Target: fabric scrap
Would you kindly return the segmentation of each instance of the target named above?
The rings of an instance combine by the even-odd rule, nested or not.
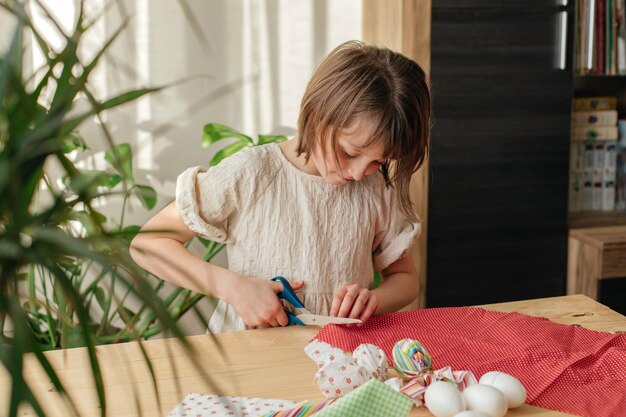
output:
[[[177,405],[168,415],[168,417],[200,417],[233,416],[257,417],[279,410],[293,408],[297,403],[292,401],[276,399],[253,398],[215,395],[204,395],[195,393],[191,393],[186,395],[182,402]]]
[[[397,392],[377,379],[372,379],[361,386],[315,414],[316,417],[361,417],[365,416],[372,417],[406,417],[411,410],[413,403],[410,398]]]

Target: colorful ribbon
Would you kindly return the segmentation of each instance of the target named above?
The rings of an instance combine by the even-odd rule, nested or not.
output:
[[[412,398],[417,405],[423,405],[423,395],[430,384],[431,384],[437,381],[446,381],[452,383],[461,393],[466,387],[479,383],[471,371],[452,371],[451,367],[448,366],[432,372],[424,374],[411,380],[401,387],[400,392]]]

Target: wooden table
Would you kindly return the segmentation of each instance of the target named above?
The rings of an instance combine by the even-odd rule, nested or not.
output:
[[[319,400],[324,399],[314,382],[315,365],[304,353],[303,348],[319,329],[314,327],[289,326],[291,327],[220,334],[214,337],[202,335],[188,337],[189,342],[197,351],[198,366],[194,364],[187,352],[173,339],[152,340],[143,343],[153,364],[157,379],[161,409],[158,403],[151,377],[137,343],[129,343],[97,347],[98,355],[103,371],[106,388],[108,415],[119,417],[140,415],[135,405],[140,404],[144,416],[166,416],[187,393],[218,393],[229,395],[287,399],[297,401],[306,399]],[[626,332],[626,318],[582,294],[561,297],[487,305],[481,306],[490,310],[508,312],[514,311],[535,316],[544,316],[558,323],[579,325],[591,329],[609,332]],[[47,352],[47,356],[58,371],[68,390],[75,400],[83,417],[99,416],[98,402],[93,387],[88,361],[83,348]],[[28,357],[26,373],[35,388],[35,393],[51,416],[70,416],[69,412],[53,391],[53,386],[32,359]],[[525,405],[515,410],[510,410],[507,416],[531,416],[538,417],[561,416],[565,414]],[[6,413],[10,382],[3,369],[0,375],[0,414]],[[423,409],[414,408],[410,416],[426,416],[431,415]],[[31,410],[24,409],[20,416],[34,416]],[[217,343],[226,351],[221,353]]]

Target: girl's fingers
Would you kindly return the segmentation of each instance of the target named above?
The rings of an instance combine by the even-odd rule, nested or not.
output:
[[[353,318],[357,318],[361,315],[362,311],[367,304],[370,296],[370,291],[365,288],[361,288],[358,296],[352,306],[350,313],[348,317]]]
[[[358,318],[363,322],[367,321],[370,317],[374,315],[378,307],[378,301],[376,297],[374,296],[370,296],[370,297],[367,304],[365,309],[364,310]]]
[[[283,287],[282,283],[278,281],[271,281],[271,280],[267,282],[269,282],[273,290],[277,293],[282,292],[284,288]],[[289,281],[289,283],[294,291],[298,290],[305,286],[305,282],[302,280],[298,281]]]
[[[345,295],[348,290],[347,286],[343,285],[345,286],[340,287],[338,291],[334,294],[329,315],[333,317],[337,317],[343,300]]]
[[[279,326],[283,327],[288,325],[289,320],[287,315],[283,309],[275,318],[276,326],[272,326],[274,327],[278,327]]]
[[[290,281],[290,283],[292,287],[294,290],[298,290],[305,286],[305,282],[302,280],[298,280],[300,281]]]
[[[342,300],[340,308],[339,307],[338,317],[348,317],[352,309],[353,305],[359,294],[359,289],[353,287],[349,287],[347,291]]]

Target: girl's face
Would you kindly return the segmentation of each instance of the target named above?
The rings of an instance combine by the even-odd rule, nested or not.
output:
[[[380,142],[368,148],[363,147],[370,139],[367,135],[368,129],[360,127],[360,118],[357,121],[344,130],[338,132],[337,138],[336,149],[332,149],[332,142],[330,138],[324,140],[319,144],[325,147],[325,153],[321,151],[321,146],[315,146],[312,151],[310,159],[313,163],[318,174],[329,183],[338,186],[355,180],[360,181],[366,176],[376,172],[385,160],[384,155],[384,145]],[[335,161],[334,155],[337,155],[338,165]]]

